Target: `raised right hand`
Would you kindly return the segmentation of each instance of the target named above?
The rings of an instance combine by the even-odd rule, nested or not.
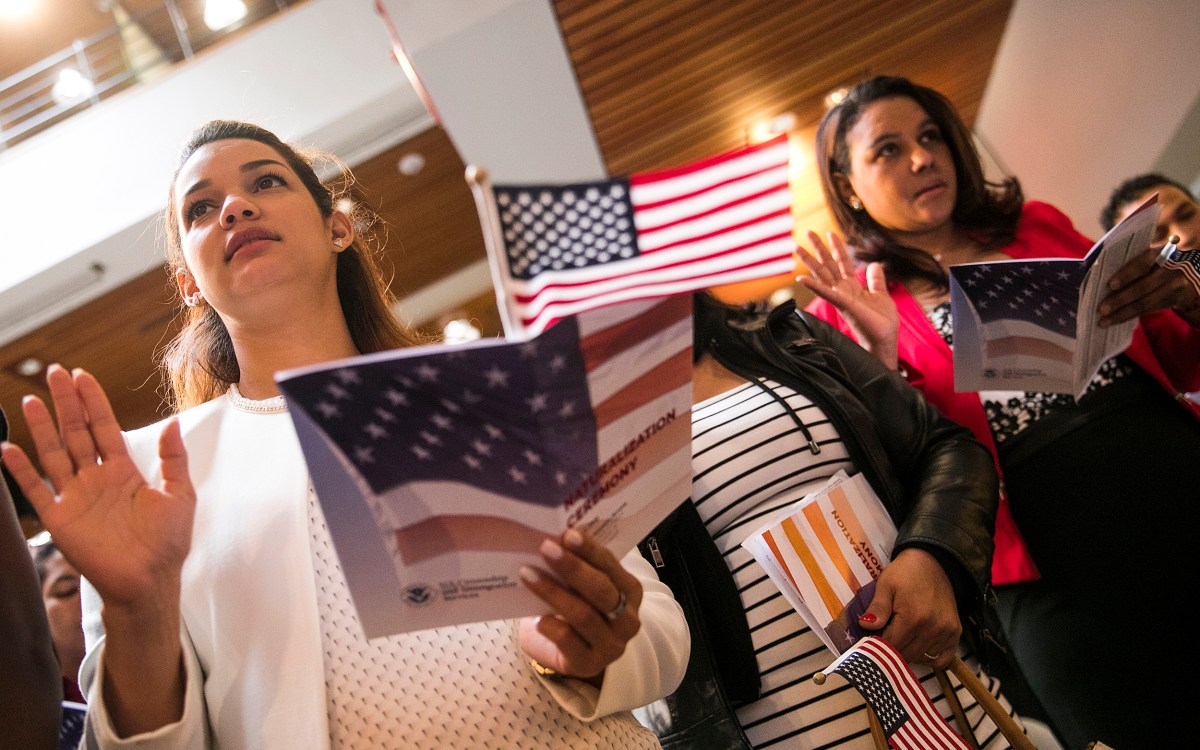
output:
[[[815,294],[835,306],[846,321],[859,343],[887,367],[894,370],[898,368],[898,354],[897,343],[899,318],[896,305],[888,290],[885,276],[881,263],[870,263],[866,270],[866,287],[858,280],[853,263],[841,237],[833,232],[828,233],[828,245],[816,232],[808,231],[807,236],[813,248],[811,252],[802,245],[797,244],[797,254],[812,274],[799,276],[797,281]]]
[[[181,568],[189,550],[196,495],[188,474],[187,457],[177,421],[167,424],[158,444],[164,480],[160,490],[150,487],[130,458],[109,401],[96,379],[84,370],[68,371],[52,364],[46,377],[58,419],[57,429],[47,406],[37,397],[28,395],[21,406],[49,486],[44,482],[25,453],[18,445],[7,443],[3,446],[3,459],[62,553],[99,592],[106,606],[135,611],[165,600],[177,602]]]

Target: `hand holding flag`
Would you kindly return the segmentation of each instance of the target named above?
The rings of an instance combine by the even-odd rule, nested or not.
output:
[[[1178,244],[1180,240],[1178,236],[1172,235],[1155,260],[1156,264],[1168,270],[1175,270],[1183,273],[1199,297],[1200,295],[1200,250],[1180,250]]]
[[[814,682],[823,683],[826,675],[833,673],[841,675],[859,692],[878,718],[883,731],[893,747],[899,750],[969,750],[969,746],[936,711],[926,692],[900,653],[884,639],[876,636],[866,636],[845,652],[826,669],[814,676]]]

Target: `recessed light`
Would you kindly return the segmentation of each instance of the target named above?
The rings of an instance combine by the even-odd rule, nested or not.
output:
[[[44,362],[34,357],[29,357],[19,362],[16,367],[18,373],[23,376],[28,377],[34,377],[40,374],[45,368]]]
[[[829,92],[825,97],[824,102],[827,109],[832,108],[843,102],[848,95],[848,90],[843,87]]]
[[[414,152],[406,154],[400,158],[397,164],[397,168],[400,173],[407,176],[414,176],[422,171],[426,163],[425,157],[419,153]]]

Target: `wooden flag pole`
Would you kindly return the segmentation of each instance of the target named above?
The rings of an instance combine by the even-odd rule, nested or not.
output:
[[[871,736],[876,750],[889,750],[890,746],[888,740],[881,723],[873,708],[869,704],[866,706],[868,717],[868,722]]]
[[[951,664],[950,669],[992,719],[1005,737],[1011,744],[1015,750],[1038,750],[1023,730],[965,663],[957,655]]]
[[[956,692],[945,671],[940,669],[933,669],[934,673],[950,708],[960,733],[973,750],[981,750],[973,730],[958,699]]]
[[[508,272],[504,239],[501,233],[498,213],[496,208],[494,195],[487,170],[470,164],[466,169],[465,177],[474,197],[481,226],[497,301],[497,305],[506,339],[521,340],[525,338],[519,315],[513,308],[509,293],[511,278]]]

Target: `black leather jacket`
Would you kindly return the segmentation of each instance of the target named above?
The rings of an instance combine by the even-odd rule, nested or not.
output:
[[[769,312],[717,330],[706,350],[725,367],[747,379],[766,376],[808,397],[825,412],[844,440],[856,468],[864,473],[899,527],[894,553],[916,545],[936,555],[951,578],[962,609],[969,611],[981,602],[989,582],[999,481],[990,455],[969,431],[945,417],[899,375],[887,369],[860,346],[818,318],[797,310],[790,301]]]

